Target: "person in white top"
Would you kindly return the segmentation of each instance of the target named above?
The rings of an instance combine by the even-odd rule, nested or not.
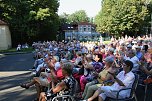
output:
[[[133,66],[132,71],[135,72],[139,70],[139,63],[140,65],[139,60],[135,54],[136,53],[132,50],[128,51],[126,55],[128,56],[124,59],[126,60],[130,60],[133,64]]]
[[[123,65],[123,71],[121,71],[116,77],[115,74],[109,72],[109,74],[110,74],[114,77],[115,81],[113,85],[111,86],[102,86],[95,92],[93,96],[88,99],[87,101],[91,101],[97,97],[99,96],[99,97],[98,101],[103,101],[107,98],[105,97],[109,97],[116,98],[116,95],[117,93],[113,91],[117,91],[124,88],[132,87],[132,85],[135,79],[135,76],[131,70],[132,70],[133,64],[131,61],[127,60],[126,60]],[[119,95],[119,98],[125,98],[130,96],[130,90],[124,90],[126,91],[122,91]]]
[[[17,49],[15,50],[20,51],[21,49],[21,44],[18,44]]]

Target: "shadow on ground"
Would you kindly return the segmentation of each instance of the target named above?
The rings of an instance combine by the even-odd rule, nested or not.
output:
[[[34,86],[28,89],[21,88],[20,85],[20,84],[25,82],[29,82],[31,78],[30,76],[30,72],[28,73],[26,73],[12,76],[6,77],[0,77],[0,101],[31,101],[36,97],[36,93],[35,88]]]

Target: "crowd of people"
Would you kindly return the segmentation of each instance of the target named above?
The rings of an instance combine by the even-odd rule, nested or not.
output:
[[[30,86],[35,85],[37,92],[37,97],[34,101],[45,101],[53,97],[61,95],[70,95],[80,100],[85,101],[92,101],[98,98],[98,101],[102,101],[106,100],[106,97],[110,97],[115,98],[117,94],[111,91],[113,90],[118,91],[118,90],[132,86],[135,80],[135,74],[144,75],[142,78],[143,83],[152,83],[145,79],[152,74],[152,38],[147,36],[134,38],[125,36],[125,38],[120,38],[116,40],[115,38],[111,38],[111,42],[108,44],[104,44],[102,41],[98,42],[80,42],[76,40],[71,41],[67,42],[67,41],[58,42],[54,41],[40,42],[34,42],[32,46],[35,50],[34,55],[35,61],[33,66],[34,72],[32,73],[36,76],[29,82],[21,85],[21,87],[28,89]],[[126,90],[120,94],[119,98],[125,98],[130,96],[130,90]],[[77,93],[77,95],[74,94]],[[66,101],[66,97],[65,100]]]

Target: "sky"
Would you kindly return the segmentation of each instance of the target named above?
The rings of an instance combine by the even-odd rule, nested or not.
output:
[[[64,13],[64,12],[68,14],[71,14],[75,12],[76,11],[81,10],[85,10],[88,16],[91,17],[95,17],[97,15],[101,8],[101,0],[60,0],[60,5],[58,10],[58,14],[60,15]]]

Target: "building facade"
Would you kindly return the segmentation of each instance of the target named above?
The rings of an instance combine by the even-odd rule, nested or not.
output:
[[[11,36],[10,31],[8,26],[4,21],[0,20],[0,50],[4,50],[8,49],[12,47]]]
[[[95,41],[99,40],[100,35],[97,31],[96,33],[95,26],[96,25],[86,22],[80,22],[82,23],[74,24],[75,25],[70,24],[68,25],[66,30],[65,31],[65,39],[72,40],[74,39],[82,41]]]

